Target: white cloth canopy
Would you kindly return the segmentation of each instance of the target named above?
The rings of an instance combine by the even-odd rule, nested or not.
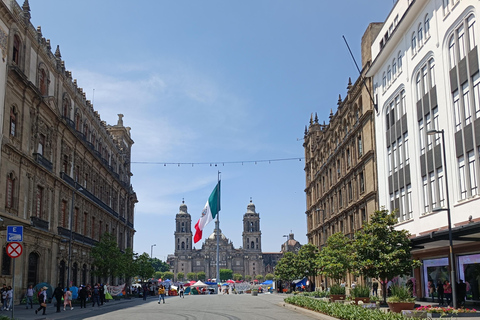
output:
[[[191,287],[206,287],[207,285],[201,281],[200,280],[195,283],[196,284],[191,285]]]

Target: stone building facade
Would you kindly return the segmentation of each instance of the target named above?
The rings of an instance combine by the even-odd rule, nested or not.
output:
[[[319,124],[317,113],[311,117],[309,126],[305,130],[304,140],[307,208],[306,212],[308,241],[321,249],[326,243],[328,237],[337,232],[341,232],[351,238],[378,208],[374,115],[375,111],[370,94],[372,90],[372,81],[368,78],[364,80],[365,73],[371,62],[370,46],[382,24],[370,24],[362,39],[362,74],[353,84],[349,79],[347,95],[343,100],[340,96],[336,112],[330,111],[329,124]],[[323,281],[323,277],[318,276],[316,280],[317,287]],[[349,275],[347,282],[354,281],[353,276]]]
[[[3,253],[0,257],[0,282],[12,285],[12,278],[14,273],[17,299],[28,285],[42,282],[67,284],[67,278],[74,285],[91,283],[97,280],[94,276],[90,250],[105,232],[115,234],[121,250],[133,246],[134,226],[134,207],[137,199],[130,182],[131,172],[130,163],[132,140],[129,128],[123,125],[123,115],[119,115],[117,125],[107,125],[100,116],[65,66],[58,45],[53,53],[50,41],[44,38],[40,27],[34,28],[30,21],[30,8],[27,0],[21,8],[15,1],[1,0],[0,5],[0,34],[3,59],[0,63],[0,98],[3,104],[0,114],[1,143],[0,180],[0,216],[2,220],[0,230]],[[11,258],[5,253],[6,239],[6,229],[8,225],[24,226],[23,253],[15,262],[15,271]]]
[[[230,269],[235,273],[241,274],[245,278],[248,274],[253,279],[258,275],[264,276],[268,273],[273,273],[276,263],[283,255],[283,253],[262,253],[262,248],[260,222],[259,212],[257,214],[254,203],[250,202],[247,207],[247,211],[243,216],[243,226],[242,239],[243,247],[235,248],[233,244],[224,234],[220,232],[220,269]],[[188,213],[186,204],[182,203],[179,213],[176,216],[175,247],[175,253],[169,256],[168,261],[176,277],[179,272],[186,274],[192,272],[197,273],[203,271],[206,275],[206,279],[211,279],[216,278],[216,236],[215,232],[206,238],[200,249],[196,249],[192,247],[192,242],[193,236],[191,226],[191,215]]]

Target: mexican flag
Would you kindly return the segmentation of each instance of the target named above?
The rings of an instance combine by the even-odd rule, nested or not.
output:
[[[220,210],[220,180],[212,192],[203,210],[200,218],[195,225],[194,243],[196,243],[202,239],[202,232],[205,226],[210,222],[216,218],[218,213]]]

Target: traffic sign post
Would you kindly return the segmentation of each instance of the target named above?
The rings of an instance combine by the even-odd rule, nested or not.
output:
[[[7,226],[7,242],[23,242],[23,226]]]
[[[11,258],[15,258],[19,257],[22,253],[23,252],[23,248],[21,244],[17,242],[10,242],[12,243],[8,243],[6,247],[6,251],[7,255]]]

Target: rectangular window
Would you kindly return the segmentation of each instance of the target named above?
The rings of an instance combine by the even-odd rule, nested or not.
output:
[[[88,236],[87,231],[88,214],[87,212],[84,212],[83,227],[83,234],[84,236]]]
[[[413,216],[413,212],[412,195],[412,191],[411,184],[408,184],[407,187],[407,198],[408,212],[407,219],[411,219]]]
[[[449,53],[450,69],[452,69],[456,64],[455,44],[455,40],[453,36],[452,36],[450,41],[449,44]]]
[[[399,167],[400,169],[403,168],[404,160],[403,141],[403,140],[401,137],[398,141],[398,149]]]
[[[479,87],[480,79],[479,72],[478,72],[472,77],[473,87],[473,94],[474,102],[473,100],[475,111],[475,116],[477,119],[480,118],[480,85]]]
[[[39,136],[38,147],[38,151],[37,149],[38,154],[42,155],[42,156],[44,155],[45,141],[45,136],[42,134],[40,134]]]
[[[363,154],[363,150],[362,137],[360,134],[357,139],[358,149],[358,157],[361,157]]]
[[[424,207],[424,212],[429,212],[429,200],[428,185],[428,181],[427,176],[423,176],[422,178],[423,184],[423,189]]]
[[[467,81],[462,87],[463,97],[464,108],[465,126],[471,123],[471,111],[470,104],[469,89],[469,85]]]
[[[388,156],[388,160],[387,163],[389,175],[392,175],[392,160],[393,162],[392,150],[390,146],[387,149]]]
[[[430,127],[431,129],[431,116],[429,112],[425,117],[426,125],[426,129],[427,131]],[[430,150],[432,149],[432,140],[434,139],[431,135],[427,135],[427,149]]]
[[[434,59],[430,59],[429,61],[430,73],[430,88],[433,88],[435,85],[436,84],[435,79],[435,64]]]
[[[455,117],[455,127],[457,133],[461,128],[461,113],[459,99],[459,93],[457,89],[453,94],[453,102]]]
[[[360,186],[360,191],[362,194],[365,190],[365,185],[364,176],[363,172],[360,172],[359,176]]]
[[[424,154],[425,152],[425,139],[424,128],[424,124],[423,119],[419,121],[419,130],[420,146],[421,154]]]
[[[429,173],[430,183],[431,198],[432,208],[436,208],[437,207],[437,203],[436,190],[435,176],[434,172]]]
[[[465,42],[464,31],[464,27],[462,24],[457,31],[458,37],[458,41],[459,57],[459,61],[463,59],[465,56]]]
[[[475,29],[475,19],[474,15],[470,15],[467,21],[468,27],[469,45],[470,45],[469,49],[471,50],[476,46]]]
[[[422,74],[423,90],[423,94],[425,94],[429,91],[428,82],[428,75],[427,66],[424,66],[422,69]],[[419,96],[420,99],[423,96]]]
[[[439,129],[439,120],[438,107],[436,107],[432,110],[434,119],[433,120],[433,129]],[[440,136],[441,135],[437,134],[431,138],[434,138],[435,140],[435,145],[438,145],[440,142]]]
[[[475,161],[475,152],[471,150],[468,154],[469,166],[470,184],[470,188],[471,196],[473,196],[477,194],[477,183]]]
[[[95,234],[95,217],[91,217],[91,227],[90,231],[91,237],[92,239],[96,239]]]
[[[398,158],[396,142],[394,142],[392,143],[393,157],[393,171],[396,172],[398,168]]]
[[[79,229],[79,210],[80,209],[76,208],[74,210],[75,219],[74,232],[78,233]]]
[[[65,228],[67,228],[67,219],[68,215],[67,210],[67,203],[66,201],[62,201],[61,206],[61,210],[62,216],[61,214],[62,219],[61,226]]]
[[[8,175],[7,179],[6,192],[6,207],[9,208],[13,208],[13,204],[14,202],[13,198],[14,190],[14,184],[13,173],[12,175]]]
[[[406,199],[405,188],[401,188],[400,191],[400,205],[401,221],[405,221],[407,216],[407,208]]]
[[[465,169],[465,165],[464,156],[462,156],[458,158],[459,181],[460,193],[460,199],[466,199],[467,194]]]
[[[443,172],[443,168],[439,168],[437,171],[438,182],[439,198],[439,206],[444,208],[445,204],[444,185],[444,179]]]
[[[408,132],[406,132],[403,136],[404,143],[405,159],[405,165],[408,165],[409,163],[409,147]]]

